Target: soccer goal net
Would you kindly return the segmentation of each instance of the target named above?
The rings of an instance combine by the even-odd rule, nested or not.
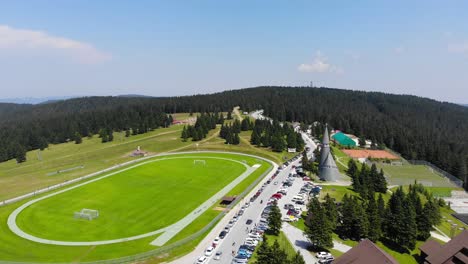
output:
[[[99,217],[99,212],[98,210],[88,209],[85,208],[78,212],[76,212],[74,213],[74,217],[78,219],[83,219],[92,220],[98,217]]]
[[[194,160],[194,165],[198,165],[196,164],[202,165],[206,165],[206,161],[204,160]]]

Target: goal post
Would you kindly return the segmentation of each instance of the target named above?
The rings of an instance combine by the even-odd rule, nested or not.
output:
[[[81,211],[77,212],[74,213],[74,218],[81,219],[93,220],[94,219],[98,217],[99,217],[99,212],[98,210],[90,209],[83,208]]]
[[[206,165],[206,161],[204,160],[194,160],[193,163],[195,165],[199,164],[200,165]]]

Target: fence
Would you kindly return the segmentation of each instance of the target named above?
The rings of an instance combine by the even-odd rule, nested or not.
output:
[[[116,259],[105,260],[89,262],[81,262],[79,263],[92,264],[111,264],[130,263],[145,260],[162,254],[172,250],[198,238],[217,224],[218,221],[227,214],[227,212],[235,206],[248,194],[258,185],[260,181],[264,179],[267,174],[273,171],[275,167],[271,161],[258,157],[259,158],[271,163],[272,167],[271,169],[264,172],[238,196],[237,202],[229,205],[225,208],[228,209],[223,211],[218,215],[208,224],[204,227],[195,233],[185,238],[175,242],[169,245],[158,248],[153,250],[130,256],[128,256]],[[5,264],[9,263],[14,264],[35,264],[32,262],[22,262],[0,261],[0,264]],[[39,264],[46,264],[46,262],[40,262]],[[64,263],[53,263],[56,264],[66,264]]]
[[[452,182],[455,185],[459,187],[463,187],[463,181],[447,172],[439,168],[433,164],[429,162],[422,160],[408,160],[409,163],[413,165],[425,165],[429,167],[435,171],[439,175],[446,178]]]

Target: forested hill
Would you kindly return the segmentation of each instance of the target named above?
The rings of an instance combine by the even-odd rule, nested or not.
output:
[[[104,125],[114,130],[137,127],[144,123],[146,118],[155,114],[181,112],[206,112],[227,111],[238,105],[245,111],[264,109],[266,115],[276,119],[309,123],[316,121],[327,122],[334,128],[375,140],[399,152],[406,158],[427,160],[461,177],[466,175],[466,165],[468,157],[468,108],[455,104],[438,102],[434,100],[412,96],[322,88],[290,87],[258,87],[204,95],[158,98],[93,97],[72,99],[44,105],[36,105],[9,113],[8,118],[0,119],[0,146],[10,145],[16,142],[27,149],[35,148],[28,138],[47,138],[47,142],[60,142],[72,136],[78,129],[80,133],[94,132]],[[7,158],[13,158],[10,152]],[[58,138],[56,133],[61,134]],[[14,133],[4,131],[15,131]]]

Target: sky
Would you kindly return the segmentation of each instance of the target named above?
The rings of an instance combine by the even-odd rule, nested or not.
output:
[[[311,85],[347,89],[416,95],[456,103],[468,103],[468,1],[332,1],[240,1],[169,0],[165,1],[92,1],[61,0],[47,1],[0,0],[0,98],[135,94],[164,96],[198,94],[265,85],[306,86]]]

